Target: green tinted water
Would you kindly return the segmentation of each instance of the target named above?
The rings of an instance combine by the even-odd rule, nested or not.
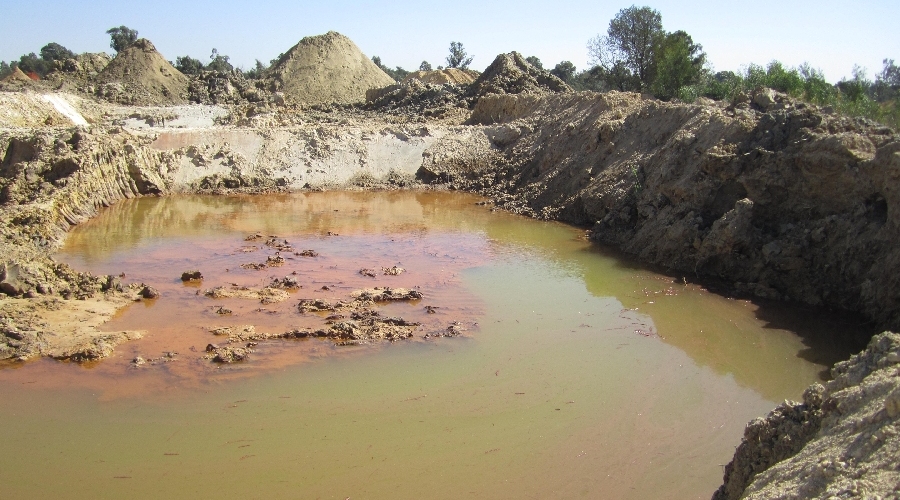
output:
[[[797,398],[828,364],[847,355],[846,348],[808,334],[840,323],[820,312],[731,300],[632,264],[586,241],[581,230],[490,211],[469,195],[408,193],[316,193],[265,197],[178,197],[134,200],[115,206],[73,232],[58,258],[94,272],[126,273],[126,279],[158,284],[164,295],[157,302],[132,305],[110,324],[111,329],[147,327],[145,339],[121,346],[113,357],[90,367],[46,361],[0,370],[0,437],[7,451],[0,458],[0,498],[209,498],[709,498],[748,421],[768,411],[783,398]],[[323,283],[337,295],[364,285],[419,286],[427,298],[422,303],[391,306],[390,313],[423,319],[423,330],[413,341],[341,349],[319,340],[263,343],[244,366],[217,368],[201,358],[210,323],[253,324],[275,331],[308,320],[291,308]],[[205,289],[229,280],[251,285],[294,271],[305,287],[283,306],[264,311],[233,298],[234,318],[219,318],[208,312],[212,302],[178,280],[181,270],[202,268]],[[243,255],[244,236],[257,232],[280,235],[299,248],[316,248],[321,257],[289,260],[284,267],[258,272],[240,269],[234,263],[259,260],[265,249]],[[127,361],[175,345],[181,354],[176,362],[133,369]],[[458,320],[469,330],[457,338],[422,339],[422,332]],[[399,277],[364,278],[356,269],[397,263],[408,270]],[[425,303],[438,307],[439,315],[423,314]],[[804,325],[794,332],[783,325]]]

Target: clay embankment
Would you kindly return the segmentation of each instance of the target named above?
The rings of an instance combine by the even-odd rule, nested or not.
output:
[[[766,109],[748,102],[741,106],[671,104],[613,92],[606,94],[581,93],[544,96],[486,96],[477,103],[471,121],[483,125],[502,161],[485,169],[460,169],[446,163],[428,161],[421,175],[485,193],[507,209],[539,217],[591,225],[593,239],[614,244],[646,261],[694,276],[721,278],[741,291],[762,297],[792,300],[849,311],[860,311],[884,328],[900,328],[900,250],[892,243],[900,240],[900,193],[896,190],[900,168],[900,139],[891,129],[828,114],[779,98]]]

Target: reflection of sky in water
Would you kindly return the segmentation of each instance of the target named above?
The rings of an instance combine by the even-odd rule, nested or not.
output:
[[[668,498],[707,497],[714,490],[748,420],[763,414],[783,398],[797,398],[824,367],[806,359],[835,356],[824,343],[777,328],[792,314],[789,308],[731,300],[636,266],[586,242],[580,229],[488,211],[473,196],[438,193],[318,193],[278,197],[177,197],[128,201],[73,231],[59,257],[80,269],[123,268],[161,282],[179,314],[165,313],[165,303],[128,309],[116,322],[178,322],[170,334],[207,340],[209,333],[191,326],[192,308],[208,304],[176,280],[184,266],[200,263],[210,271],[202,287],[228,279],[262,284],[270,275],[297,269],[303,279],[331,283],[339,294],[365,281],[354,272],[364,261],[385,265],[399,261],[410,270],[399,279],[424,282],[448,320],[461,315],[478,324],[463,338],[410,342],[345,350],[314,342],[264,344],[248,365],[217,369],[186,350],[175,365],[128,371],[127,360],[154,338],[120,346],[116,356],[90,370],[43,360],[18,370],[0,370],[1,440],[18,453],[0,456],[0,470],[7,471],[0,496],[143,496],[227,491],[232,495],[385,498],[504,498],[545,497]],[[237,254],[244,236],[258,232],[286,237],[300,249],[309,246],[322,254],[318,261],[289,261],[285,268],[256,273],[223,271],[242,259],[259,261],[264,252]],[[234,321],[280,321],[300,318],[287,310],[276,320],[247,306]],[[390,314],[414,314],[421,306],[397,305]],[[302,350],[305,362],[283,362]],[[814,326],[818,314],[806,312],[803,320]]]

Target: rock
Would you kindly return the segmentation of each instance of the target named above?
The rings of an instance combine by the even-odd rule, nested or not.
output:
[[[135,366],[142,366],[146,364],[146,362],[142,357],[138,356],[134,358],[133,359],[131,363],[131,364]]]
[[[195,270],[193,271],[187,271],[182,273],[181,278],[182,282],[187,282],[200,281],[204,278],[199,270]]]
[[[159,297],[160,293],[153,287],[149,286],[145,286],[140,292],[140,296],[145,299],[155,299]]]
[[[20,269],[20,265],[12,263],[14,264],[4,264],[0,265],[0,291],[11,296],[18,296],[24,294],[24,285],[19,279]]]
[[[777,93],[775,90],[768,88],[763,88],[756,92],[752,101],[764,111],[768,110],[776,104],[776,97]]]
[[[211,352],[214,354],[213,361],[218,363],[227,364],[244,361],[248,359],[253,350],[248,347],[219,347],[213,348]]]

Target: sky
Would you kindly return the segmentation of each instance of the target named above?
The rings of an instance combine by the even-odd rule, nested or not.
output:
[[[171,61],[184,54],[207,62],[213,47],[243,69],[253,68],[256,58],[267,63],[307,36],[337,31],[351,38],[367,56],[379,56],[386,66],[415,70],[427,59],[434,67],[445,64],[451,41],[459,41],[474,59],[471,68],[483,71],[498,54],[513,51],[539,58],[548,69],[565,60],[573,62],[579,71],[588,67],[587,40],[606,31],[610,20],[631,2],[568,0],[545,1],[521,0],[478,1],[462,0],[435,2],[400,0],[389,2],[336,0],[311,2],[282,0],[244,1],[124,1],[0,0],[0,60],[11,61],[55,41],[75,52],[112,52],[106,30],[122,24],[136,30]],[[883,68],[883,58],[900,60],[900,0],[824,1],[780,1],[758,0],[751,2],[658,0],[639,4],[659,10],[665,31],[684,30],[703,46],[715,71],[738,71],[752,63],[764,65],[775,59],[792,68],[805,62],[822,71],[830,82],[850,77],[855,64],[866,70],[870,79]]]

